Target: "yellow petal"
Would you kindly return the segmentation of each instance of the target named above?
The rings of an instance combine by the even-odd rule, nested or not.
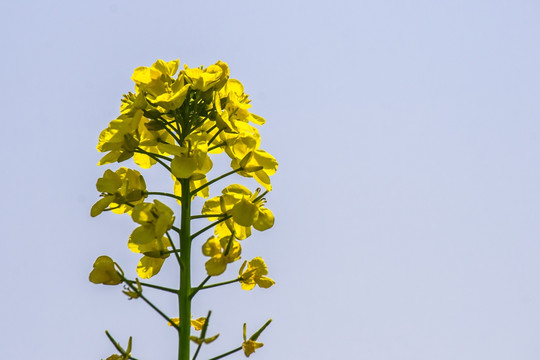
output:
[[[251,226],[256,220],[259,214],[258,207],[246,198],[244,198],[235,204],[231,211],[231,215],[232,215],[235,222],[243,226]]]
[[[244,351],[245,356],[248,357],[253,353],[255,352],[255,350],[263,346],[265,344],[257,342],[256,342],[252,340],[246,340],[242,345],[242,347]]]
[[[265,276],[262,276],[255,280],[257,285],[262,288],[268,288],[274,285],[275,283],[275,281]]]
[[[182,179],[186,179],[190,177],[194,172],[197,168],[197,162],[195,158],[187,157],[182,157],[176,156],[171,162],[171,170],[173,174],[178,178]]]
[[[91,211],[91,217],[95,217],[100,214],[111,204],[114,199],[114,195],[108,195],[110,196],[106,196],[99,200],[92,206]]]
[[[160,270],[164,262],[164,259],[158,258],[154,258],[146,256],[143,256],[139,262],[137,269],[137,274],[142,278],[147,279],[152,277],[156,275]]]
[[[216,276],[221,274],[226,270],[227,262],[225,258],[220,254],[217,255],[211,258],[205,263],[205,267],[209,276]]]
[[[262,207],[261,207],[257,210],[259,210],[259,214],[256,220],[254,221],[253,226],[256,230],[261,231],[267,230],[267,229],[271,228],[274,224],[274,217],[272,213],[269,209]]]

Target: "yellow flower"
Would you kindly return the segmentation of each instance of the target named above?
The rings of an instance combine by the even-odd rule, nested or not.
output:
[[[172,145],[165,147],[166,151],[176,156],[174,158],[171,162],[171,173],[178,179],[188,179],[199,180],[206,177],[206,173],[211,170],[213,164],[207,154],[208,150],[207,142],[199,142],[193,143],[187,142],[186,146],[183,147]]]
[[[135,94],[128,92],[128,94],[124,94],[121,101],[122,103],[120,109],[120,113],[124,115],[132,115],[138,110],[147,110],[147,108],[151,108],[151,105],[147,102],[145,97],[143,93],[139,93]]]
[[[263,346],[265,344],[257,342],[247,339],[249,340],[244,341],[242,345],[242,348],[246,357],[249,357],[253,352],[254,354],[255,350]]]
[[[137,238],[137,242],[142,244],[155,238],[161,238],[167,230],[171,229],[174,219],[174,213],[169,207],[158,200],[154,200],[153,203],[141,203],[134,207],[132,211],[132,220],[141,225],[141,226],[133,231],[141,234],[131,234]]]
[[[257,340],[256,338],[252,340],[251,338],[249,339],[246,338],[246,323],[244,323],[243,328],[243,337],[244,341],[242,345],[242,348],[246,357],[248,357],[253,353],[254,353],[256,349],[260,348],[265,344],[254,341]]]
[[[111,338],[110,339],[113,343],[113,344],[117,349],[119,351],[123,354],[121,355],[114,354],[110,356],[105,360],[128,360],[132,359],[131,355],[132,345],[132,337],[130,337],[128,342],[128,346],[126,350],[122,349],[122,347],[115,341]],[[106,331],[107,336],[110,336],[108,332]]]
[[[231,166],[234,169],[243,168],[238,174],[245,177],[252,177],[269,191],[273,190],[272,189],[269,176],[274,175],[278,167],[278,163],[274,157],[265,151],[259,148],[260,144],[260,134],[256,131],[252,131],[251,126],[241,122],[243,130],[233,134],[224,133],[221,138],[226,144],[224,149],[228,156],[232,159]]]
[[[101,256],[96,259],[92,270],[89,276],[89,280],[93,283],[97,284],[112,285],[117,285],[122,283],[122,277],[118,273],[116,267],[121,271],[117,264],[108,256]]]
[[[132,78],[136,85],[136,89],[138,93],[144,93],[148,103],[156,107],[161,112],[165,113],[178,108],[182,105],[187,96],[188,91],[191,85],[185,83],[183,76],[179,76],[176,80],[173,77],[179,66],[179,60],[174,60],[166,63],[162,60],[158,60],[150,67],[139,67],[135,69]]]
[[[186,79],[186,82],[190,83],[192,88],[195,90],[199,90],[205,92],[211,89],[218,90],[225,84],[229,76],[229,69],[227,64],[219,61],[214,65],[212,65],[204,69],[198,68],[189,68],[186,64],[182,72]]]
[[[259,257],[257,257],[248,262],[246,260],[242,265],[239,271],[239,277],[241,284],[242,290],[251,290],[257,285],[262,288],[268,288],[275,284],[274,280],[265,276],[268,272],[266,265],[263,259]]]
[[[219,333],[209,338],[202,338],[194,336],[190,336],[190,340],[199,345],[203,343],[206,344],[208,344],[216,340],[220,335]]]
[[[139,298],[142,293],[143,290],[138,278],[136,278],[135,281],[135,285],[136,289],[132,290],[133,289],[126,285],[125,284],[123,292],[128,298],[128,300],[136,299]]]
[[[215,237],[213,236],[207,240],[205,244],[202,247],[202,251],[203,255],[211,257],[205,264],[205,267],[208,275],[215,276],[222,274],[226,269],[226,265],[240,259],[241,249],[240,243],[235,240],[233,236],[219,237]]]
[[[236,121],[247,122],[251,122],[258,125],[263,125],[265,122],[264,118],[249,112],[248,109],[251,108],[250,101],[247,94],[244,93],[244,88],[240,81],[233,79],[229,79],[223,88],[219,91],[219,97],[224,103],[224,107],[222,104],[223,112],[227,112],[228,121],[234,124]]]
[[[137,267],[137,272],[140,277],[147,279],[157,274],[160,270],[165,260],[170,255],[165,251],[172,247],[168,238],[164,236],[165,232],[169,230],[173,225],[174,217],[172,210],[164,204],[155,199],[153,203],[142,203],[137,205],[132,211],[132,219],[141,225],[134,230],[131,235],[128,242],[128,247],[131,251],[144,254]]]
[[[102,165],[111,163],[124,161],[132,157],[139,144],[139,137],[137,130],[143,114],[142,110],[138,110],[132,115],[125,114],[110,122],[108,128],[103,130],[100,134],[97,147],[97,150],[101,152],[108,152],[98,163],[98,165]]]
[[[110,170],[106,170],[102,177],[97,180],[96,186],[97,190],[101,192],[102,199],[95,203],[91,210],[91,216],[95,217],[108,208],[114,212],[119,214],[131,211],[132,206],[126,205],[126,203],[133,205],[140,203],[146,198],[146,185],[143,177],[138,171],[122,167],[114,172]]]
[[[165,252],[171,247],[169,239],[163,236],[161,239],[156,239],[144,246],[145,251],[137,266],[137,273],[141,278],[148,279],[159,273],[164,263],[166,258],[168,258],[170,254]],[[136,249],[141,249],[144,247],[131,246],[128,242],[128,247],[135,252],[140,252]]]
[[[145,117],[143,117],[140,122],[138,127],[139,141],[139,148],[144,151],[160,155],[168,155],[170,154],[162,150],[162,144],[174,144],[174,139],[170,133],[165,130],[161,123],[155,121],[151,121]],[[133,156],[134,162],[142,168],[149,168],[157,162],[155,159],[143,153],[135,152]],[[164,115],[163,118],[170,121],[173,120]]]
[[[191,319],[191,325],[196,331],[200,331],[203,327],[206,321],[206,318],[204,317],[200,317],[196,319]],[[179,318],[171,318],[171,321],[167,324],[171,327],[173,323],[177,325],[179,325]]]
[[[206,201],[201,212],[206,215],[221,213],[229,215],[232,217],[225,221],[223,225],[219,224],[216,228],[216,234],[227,234],[223,227],[225,226],[229,229],[228,233],[234,233],[235,237],[240,240],[250,236],[252,226],[259,231],[263,231],[272,227],[274,223],[274,217],[271,211],[263,206],[265,202],[264,198],[259,198],[260,189],[253,193],[243,185],[233,184],[224,189],[221,196],[212,198]],[[209,217],[210,222],[218,219],[213,217]]]

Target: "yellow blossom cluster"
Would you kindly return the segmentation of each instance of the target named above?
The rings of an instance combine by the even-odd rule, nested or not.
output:
[[[269,154],[260,148],[260,136],[257,129],[252,124],[261,125],[265,122],[263,118],[250,112],[251,105],[243,86],[238,80],[230,79],[228,65],[220,61],[206,68],[190,68],[186,66],[178,72],[180,64],[178,60],[167,62],[158,59],[151,67],[138,67],[134,72],[132,78],[135,84],[135,93],[130,93],[124,96],[119,117],[110,122],[109,126],[100,133],[97,150],[108,153],[100,160],[99,165],[120,162],[132,158],[141,168],[149,168],[160,160],[168,162],[172,160],[171,166],[172,174],[177,179],[190,179],[194,189],[206,183],[206,174],[213,165],[206,154],[225,152],[231,159],[231,166],[242,176],[255,178],[265,189],[271,190],[270,177],[277,169],[277,161]],[[201,192],[200,196],[208,196],[208,192]]]
[[[228,65],[221,61],[207,67],[181,67],[179,60],[168,61],[158,60],[149,67],[137,67],[131,78],[135,85],[134,91],[124,95],[120,108],[120,114],[99,135],[97,150],[104,153],[97,165],[120,163],[130,159],[142,169],[148,169],[157,164],[168,171],[172,179],[172,192],[149,191],[143,176],[138,171],[122,167],[116,170],[106,170],[95,184],[101,198],[90,208],[92,218],[108,211],[119,214],[128,214],[137,226],[132,232],[127,243],[129,249],[140,256],[136,271],[140,278],[149,279],[160,272],[167,258],[176,258],[179,266],[180,286],[172,288],[127,278],[120,267],[108,256],[97,257],[89,277],[90,281],[97,284],[111,285],[125,284],[123,293],[130,299],[142,299],[179,332],[179,355],[184,360],[189,358],[191,341],[197,345],[196,357],[202,345],[212,343],[220,335],[206,336],[210,315],[190,320],[192,298],[201,290],[239,282],[242,289],[269,288],[276,283],[268,276],[268,269],[263,259],[259,257],[243,262],[233,280],[206,284],[212,277],[224,274],[228,265],[242,259],[242,241],[253,235],[251,230],[264,231],[274,226],[274,215],[266,206],[266,194],[272,190],[270,177],[276,173],[278,163],[273,156],[261,148],[261,138],[257,126],[265,124],[265,119],[251,112],[250,100],[241,82],[231,78]],[[207,278],[196,288],[191,282],[191,252],[193,240],[199,235],[213,228],[213,234],[202,245],[202,254],[208,258],[205,264]],[[143,286],[171,293],[179,299],[179,317],[173,318],[154,305],[142,292]],[[210,197],[210,186],[226,177],[234,174],[255,180],[261,186],[253,191],[242,185],[234,184],[226,186],[219,196]],[[235,351],[243,350],[247,357],[264,345],[256,340],[270,321],[247,339],[244,323],[244,342]],[[231,170],[217,177],[208,179],[212,171],[214,155],[223,154],[229,157]],[[131,337],[126,351],[107,333],[120,355],[111,355],[108,360],[131,360]],[[175,227],[175,214],[169,206],[153,197],[164,196],[180,204],[179,220]],[[213,223],[192,234],[191,221],[206,218]],[[205,199],[200,215],[193,214],[192,202],[197,195]],[[190,327],[201,332],[199,336],[191,336]]]

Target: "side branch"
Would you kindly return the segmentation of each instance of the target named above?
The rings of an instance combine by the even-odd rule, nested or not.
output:
[[[252,335],[249,338],[249,340],[256,341],[260,335],[269,325],[272,321],[272,319],[269,319],[263,326]],[[215,360],[220,359],[227,356],[239,351],[244,347],[240,346],[230,351],[210,359],[208,360]],[[245,331],[244,334],[244,340],[246,340],[245,337]]]
[[[156,285],[148,283],[140,282],[139,282],[141,285],[146,287],[153,288],[159,290],[176,294],[178,293],[178,290],[173,289]],[[136,281],[126,279],[123,281],[129,284],[136,284]]]
[[[238,172],[242,170],[242,168],[238,168],[238,169],[233,170],[226,173],[210,181],[196,189],[192,191],[191,191],[190,195],[193,196],[199,192],[200,191],[214,183],[228,176]]]
[[[147,192],[148,195],[157,195],[169,197],[173,198],[181,202],[182,198],[173,194],[168,193],[164,192]]]
[[[171,170],[171,168],[161,160],[160,159],[161,155],[156,154],[148,152],[139,148],[138,148],[134,151],[136,152],[144,154],[150,157],[167,169],[168,171],[172,173]],[[163,157],[169,160],[171,160],[169,158],[165,157]]]
[[[211,276],[212,275],[210,275],[206,277],[197,288],[193,289],[192,290],[190,295],[189,296],[190,299],[192,299],[199,290],[210,280]]]
[[[130,337],[128,344],[128,349],[124,350],[120,344],[114,339],[110,333],[107,330],[105,331],[106,335],[113,345],[120,353],[123,356],[130,360],[138,360],[137,358],[133,357],[130,355],[132,344],[132,337]]]
[[[126,278],[122,276],[122,280],[126,283],[128,287],[132,290],[144,301],[161,316],[169,322],[171,322],[171,317],[170,317],[165,314],[150,301],[134,286],[129,282],[128,282]],[[172,322],[172,326],[176,328],[179,332],[180,328],[180,327]]]
[[[239,278],[223,282],[213,284],[205,286],[199,287],[196,290],[193,294],[194,295],[197,291],[207,289],[216,287],[233,283],[240,281],[242,281],[241,280],[240,276]]]
[[[229,215],[228,215],[223,218],[219,220],[218,220],[204,228],[197,232],[192,235],[191,236],[191,240],[192,240],[199,235],[203,233],[207,230],[217,225],[222,222],[227,220],[233,216]]]

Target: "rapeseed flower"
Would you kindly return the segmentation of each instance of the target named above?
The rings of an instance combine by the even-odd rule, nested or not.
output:
[[[97,190],[101,192],[102,199],[95,203],[91,210],[91,216],[95,217],[108,208],[115,213],[121,214],[131,211],[134,205],[143,202],[147,196],[145,180],[138,171],[122,167],[114,172],[111,170],[106,170],[101,178],[98,179],[96,185]]]
[[[113,285],[117,285],[123,282],[122,277],[118,272],[116,267],[121,271],[117,264],[108,256],[101,256],[96,259],[92,270],[89,276],[90,281],[96,284]]]
[[[240,243],[232,236],[211,237],[202,245],[202,254],[211,258],[204,264],[208,275],[212,276],[216,276],[221,274],[225,271],[228,264],[240,259],[241,249]]]
[[[274,280],[265,276],[268,272],[266,265],[263,259],[259,257],[257,257],[248,262],[246,260],[242,265],[239,271],[239,277],[241,284],[242,290],[251,290],[257,285],[262,288],[268,288],[275,284]]]
[[[243,328],[243,337],[244,341],[242,344],[242,348],[246,357],[248,357],[253,353],[254,353],[256,349],[260,348],[265,344],[258,342],[256,342],[257,339],[247,339],[246,334],[246,323],[244,323]]]
[[[134,252],[144,254],[137,267],[137,272],[140,277],[147,279],[157,274],[160,270],[165,260],[169,255],[167,251],[171,245],[169,239],[164,236],[165,232],[172,228],[174,219],[174,215],[172,211],[169,207],[157,200],[152,203],[142,203],[137,205],[132,211],[132,219],[141,225],[134,230],[129,238],[128,245],[129,249]]]
[[[259,198],[260,189],[253,193],[243,185],[234,184],[223,189],[221,196],[212,198],[206,201],[201,212],[206,215],[223,213],[232,217],[225,221],[225,225],[219,224],[216,228],[216,234],[227,234],[223,226],[227,226],[229,233],[234,233],[236,238],[240,240],[250,236],[252,227],[259,231],[263,231],[272,227],[274,223],[274,217],[271,211],[264,207],[265,201],[263,198]],[[217,219],[214,217],[209,217],[210,222]]]
[[[110,121],[108,128],[104,129],[100,134],[97,147],[97,150],[101,152],[108,152],[98,163],[98,165],[102,165],[111,163],[124,161],[132,157],[139,144],[139,135],[137,130],[143,114],[142,110],[138,110],[132,115],[120,115],[117,119]]]

